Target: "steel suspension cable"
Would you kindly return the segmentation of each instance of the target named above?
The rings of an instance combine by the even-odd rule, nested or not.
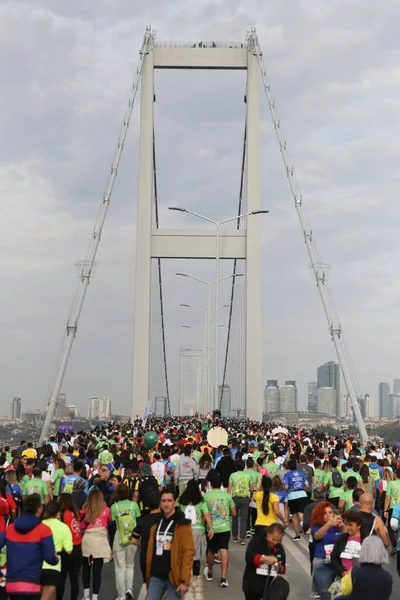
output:
[[[162,346],[166,393],[168,409],[168,414],[171,414],[169,387],[167,364],[166,341],[164,315],[163,297],[162,284],[162,278],[161,259],[157,257],[157,271],[158,275],[159,297],[160,304],[161,324]],[[154,193],[155,215],[155,225],[158,230],[159,228],[158,194],[157,182],[156,161],[155,138],[154,127],[153,129],[153,185]]]
[[[237,259],[234,259],[233,268],[230,301],[226,347],[222,382],[219,408],[221,411],[221,406],[226,378],[230,344],[233,312],[233,305],[235,294],[236,279],[235,275],[237,274]],[[241,171],[238,207],[238,216],[242,213],[243,194],[244,186],[244,179],[246,155],[247,129],[245,124],[243,144]],[[238,231],[240,228],[240,218],[238,218],[236,226]]]

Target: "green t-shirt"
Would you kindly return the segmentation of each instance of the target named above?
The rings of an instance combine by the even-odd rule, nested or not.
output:
[[[341,495],[340,496],[340,500],[344,500],[345,501],[344,510],[345,511],[349,510],[353,504],[352,496],[353,494],[353,490],[346,490],[348,491],[343,491]]]
[[[63,549],[67,552],[71,552],[73,549],[73,544],[72,535],[71,531],[68,526],[57,519],[53,518],[51,519],[47,519],[43,521],[43,524],[48,526],[51,530],[53,535],[53,539],[56,553],[60,553]],[[61,559],[59,556],[59,561],[57,565],[50,565],[44,561],[42,567],[44,569],[49,569],[61,572]]]
[[[324,484],[324,479],[325,473],[323,470],[319,469],[314,469],[314,481],[313,488],[319,487]]]
[[[269,462],[264,465],[264,468],[268,470],[268,476],[271,478],[275,476],[278,472],[279,468],[277,464],[276,463],[271,461],[272,462]]]
[[[250,488],[249,479],[245,471],[240,471],[231,474],[229,478],[229,484],[232,484],[232,489],[231,491],[232,497],[239,497],[246,498],[249,496]]]
[[[329,498],[340,498],[341,494],[345,491],[344,490],[343,486],[339,487],[335,487],[333,484],[332,479],[332,472],[328,472],[326,478],[325,477],[325,482],[329,487]],[[343,476],[341,472],[342,477],[343,479]]]
[[[113,462],[114,461],[114,457],[112,453],[107,450],[105,450],[99,453],[99,459],[101,460],[102,464],[108,464]]]
[[[356,481],[361,481],[361,477],[359,473],[357,473],[352,470],[348,470],[346,473],[342,473],[343,480],[346,481],[350,476],[354,477],[358,480]]]
[[[64,469],[61,468],[56,470],[53,476],[53,493],[54,497],[59,495],[59,490],[62,478],[66,475],[65,474]]]
[[[208,509],[212,522],[214,533],[230,532],[230,509],[236,507],[230,494],[227,493],[220,490],[212,490],[211,492],[207,492],[204,497],[204,501]]]
[[[131,513],[134,519],[134,527],[136,527],[136,519],[141,516],[141,512],[139,507],[137,503],[129,500],[122,500],[124,501],[114,502],[111,507],[111,520],[116,522],[117,518],[117,509],[121,512],[126,512],[126,514]]]
[[[249,469],[244,471],[247,477],[249,482],[249,486],[254,484],[254,490],[257,491],[260,482],[262,478],[261,474],[257,471],[252,470],[254,469]]]
[[[393,509],[400,501],[400,480],[394,480],[390,482],[389,481],[387,488],[386,495],[390,497],[390,501],[389,508]]]
[[[34,494],[39,494],[41,498],[41,501],[44,505],[45,501],[45,495],[49,495],[49,491],[47,483],[41,479],[35,478],[27,481],[23,484],[23,496],[28,496]]]
[[[192,529],[200,530],[204,531],[205,529],[203,522],[204,522],[204,515],[210,513],[207,504],[203,501],[192,507],[196,510],[197,522],[195,523],[192,522]],[[185,513],[186,506],[179,504],[179,508]]]

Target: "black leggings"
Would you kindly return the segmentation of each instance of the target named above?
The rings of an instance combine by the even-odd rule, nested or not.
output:
[[[97,558],[93,559],[93,563],[90,562],[90,558],[85,557],[83,560],[83,585],[84,589],[90,589],[90,583],[92,567],[93,567],[93,571],[92,578],[93,582],[92,589],[92,594],[99,594],[101,583],[101,575],[103,564],[103,558]]]
[[[77,600],[79,592],[79,575],[82,562],[82,549],[81,545],[77,545],[73,547],[72,553],[68,554],[64,551],[61,552],[61,575],[59,587],[57,589],[57,600],[62,600],[64,594],[66,581],[68,574],[70,579],[71,593],[71,600]]]

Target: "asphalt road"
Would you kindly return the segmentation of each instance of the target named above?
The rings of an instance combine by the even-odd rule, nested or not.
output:
[[[227,578],[230,584],[229,588],[220,588],[219,583],[220,578],[219,565],[214,565],[214,578],[212,582],[205,581],[204,576],[198,583],[185,597],[186,600],[245,600],[241,588],[244,566],[244,556],[246,547],[230,543],[230,561]],[[308,550],[308,536],[302,536],[301,542],[293,542],[291,537],[294,533],[289,529],[283,541],[287,557],[287,577],[291,587],[290,600],[304,600],[310,597],[310,580]],[[116,599],[117,595],[115,587],[114,566],[112,562],[104,565],[101,590],[99,596],[99,600],[109,600]],[[145,600],[145,595],[141,573],[138,561],[139,553],[137,553],[135,564],[134,589],[134,600]],[[393,574],[394,582],[391,600],[400,600],[400,583],[396,568],[396,556],[390,558],[388,569]],[[64,598],[69,600],[69,590],[67,589]]]

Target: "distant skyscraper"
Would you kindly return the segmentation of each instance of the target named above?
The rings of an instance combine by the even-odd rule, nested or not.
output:
[[[220,400],[220,408],[222,417],[228,417],[230,413],[231,403],[231,386],[227,385],[223,386],[219,385],[218,390],[218,396]]]
[[[391,393],[393,394],[389,394],[389,403],[392,407],[392,416],[395,417],[400,416],[400,393]]]
[[[336,394],[335,404],[332,413],[328,413],[338,416],[340,415],[340,365],[332,360],[317,368],[317,382],[318,388],[326,387],[330,387],[334,389]]]
[[[282,413],[297,412],[297,386],[289,384],[291,385],[285,385],[280,388],[280,412]]]
[[[313,413],[314,413],[318,412],[317,397],[317,382],[312,382],[308,383],[308,412]]]
[[[393,409],[389,412],[389,404],[388,397],[390,392],[390,388],[389,384],[385,382],[381,382],[378,387],[378,402],[379,412],[378,416],[381,418],[385,418],[393,416]]]
[[[11,415],[10,415],[12,420],[21,419],[22,409],[22,401],[20,397],[14,397],[11,403]]]
[[[348,420],[351,420],[353,411],[352,411],[350,402],[350,398],[348,394],[343,392],[340,396],[340,412],[339,416]]]
[[[268,414],[273,413],[278,413],[280,410],[280,392],[277,380],[268,380],[264,392],[264,413]]]
[[[89,401],[89,408],[88,415],[90,419],[98,419],[96,420],[105,419],[110,419],[111,415],[111,396],[98,397],[100,396],[92,396]]]
[[[103,400],[101,397],[97,396],[92,396],[89,401],[89,406],[88,415],[89,419],[97,419],[97,420],[101,419],[102,408],[102,404]]]
[[[400,393],[400,379],[398,378],[397,378],[393,380],[393,393]]]
[[[57,400],[57,403],[55,413],[55,418],[62,419],[68,418],[69,416],[69,411],[66,405],[66,394],[64,393],[59,393]]]
[[[101,418],[107,419],[111,418],[111,396],[107,395],[103,397]]]
[[[322,413],[330,415],[336,415],[336,390],[332,387],[326,386],[324,387],[319,387],[318,390],[317,402],[318,408],[318,413]]]
[[[167,412],[167,398],[165,397],[156,397],[155,400],[155,415],[159,417],[163,417],[166,416]]]

